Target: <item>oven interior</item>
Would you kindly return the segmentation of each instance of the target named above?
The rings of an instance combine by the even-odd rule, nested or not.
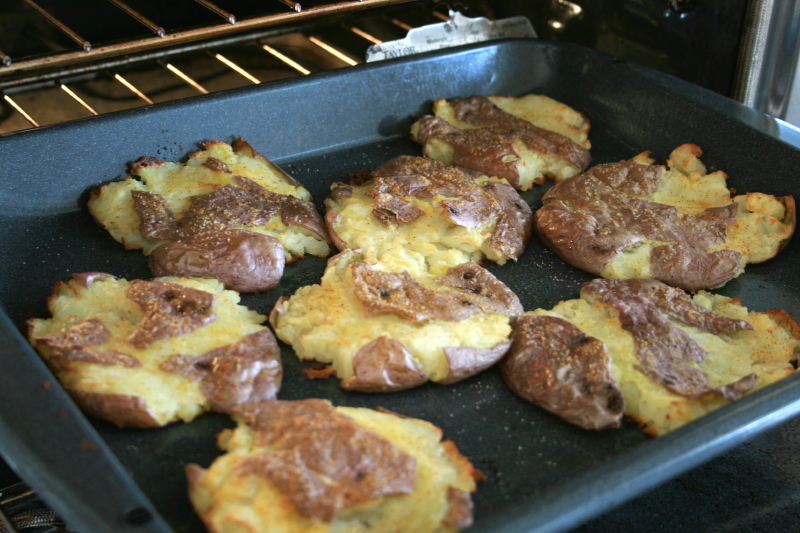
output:
[[[174,0],[167,2],[156,0],[9,0],[0,4],[0,134],[237,87],[363,64],[369,45],[403,38],[409,29],[448,20],[450,9],[471,17],[501,18],[527,16],[540,38],[573,42],[631,61],[635,61],[731,97],[737,90],[737,69],[745,50],[740,51],[748,17],[745,0],[715,1],[679,0],[470,0],[447,2],[412,0],[306,1],[282,0]]]

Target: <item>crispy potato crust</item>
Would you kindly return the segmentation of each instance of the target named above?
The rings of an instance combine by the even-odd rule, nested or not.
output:
[[[742,396],[794,373],[800,342],[800,327],[785,311],[749,312],[737,300],[701,291],[693,297],[653,280],[597,280],[582,285],[581,298],[559,303],[552,311],[538,310],[526,314],[518,320],[514,348],[503,366],[509,385],[523,397],[585,427],[602,421],[603,416],[575,416],[578,407],[586,404],[607,405],[603,383],[618,387],[622,394],[625,415],[640,424],[649,435],[656,436],[675,429]],[[528,332],[531,323],[552,323],[571,330],[573,334],[563,335],[541,328],[538,334]],[[596,373],[604,370],[610,371],[603,380],[587,379],[581,372]],[[608,356],[593,360],[585,351],[590,345],[595,355],[607,351]]]
[[[510,320],[523,312],[518,299],[508,288],[487,271],[472,263],[459,265],[440,277],[430,275],[419,265],[407,261],[410,256],[391,256],[392,262],[364,263],[361,255],[349,250],[330,259],[321,284],[301,288],[290,299],[280,298],[269,317],[279,338],[292,345],[299,358],[331,363],[344,388],[369,392],[385,392],[401,390],[421,384],[428,380],[449,384],[471,376],[497,362],[509,348]]]
[[[240,412],[238,429],[220,434],[220,445],[229,453],[217,459],[207,470],[193,464],[186,467],[190,498],[209,531],[219,533],[234,531],[252,533],[314,531],[389,533],[397,531],[397,524],[402,522],[404,530],[419,532],[453,532],[472,524],[471,494],[479,474],[451,441],[442,441],[442,431],[427,422],[390,413],[354,408],[333,408],[328,401],[311,399],[292,402],[262,402],[248,406]]]
[[[791,196],[786,196],[782,197],[774,197],[781,202],[785,210],[785,215],[782,222],[785,226],[791,228],[787,235],[780,243],[778,251],[782,251],[790,242],[796,227],[796,204],[794,198]]]
[[[406,248],[422,254],[431,266],[442,261],[450,266],[468,261],[480,262],[485,257],[502,265],[507,259],[518,260],[533,232],[533,217],[529,206],[506,182],[490,179],[475,172],[452,167],[424,158],[401,156],[385,163],[372,172],[351,176],[351,184],[336,183],[332,187],[331,197],[326,200],[325,221],[333,241],[340,250],[356,249],[375,260],[397,248]]]
[[[762,262],[776,255],[790,239],[795,227],[794,199],[787,197],[775,197],[759,193],[750,193],[732,198],[725,184],[726,177],[723,172],[708,173],[698,157],[703,153],[696,145],[684,145],[674,150],[668,162],[670,168],[653,165],[647,154],[641,154],[630,161],[600,165],[556,185],[542,197],[544,205],[535,215],[536,232],[541,241],[567,263],[606,278],[653,278],[689,291],[718,287],[742,273],[746,264]]]
[[[135,280],[130,282],[95,272],[73,275],[68,283],[57,283],[48,303],[53,319],[30,319],[26,325],[27,337],[67,390],[86,412],[121,426],[149,427],[160,426],[178,420],[188,421],[208,410],[227,412],[243,403],[275,398],[283,378],[278,345],[270,330],[259,325],[266,318],[238,305],[238,294],[224,290],[218,281],[183,278],[163,278],[152,281]]]
[[[125,181],[109,183],[92,192],[89,202],[89,212],[113,237],[127,248],[142,248],[146,256],[158,250],[150,262],[156,276],[167,274],[176,275],[218,276],[232,288],[242,291],[264,291],[273,287],[282,274],[282,265],[275,260],[277,244],[267,239],[278,239],[285,263],[297,260],[307,253],[325,257],[333,247],[322,218],[311,201],[310,194],[296,181],[239,137],[232,146],[218,141],[204,142],[202,150],[192,153],[185,164],[165,162],[152,157],[143,157],[129,164],[131,175]],[[260,241],[252,232],[264,236]]]

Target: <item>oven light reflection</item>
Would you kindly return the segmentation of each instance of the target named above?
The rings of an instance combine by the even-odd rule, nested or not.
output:
[[[355,66],[359,63],[357,62],[340,51],[317,38],[312,36],[313,37],[308,37],[309,41],[313,43],[351,66]]]
[[[179,77],[187,83],[196,89],[203,94],[208,94],[208,91],[198,83],[192,79],[187,75],[171,64],[169,62],[164,66]]]
[[[349,27],[350,31],[375,44],[381,44],[382,41],[371,35],[355,27]],[[409,26],[408,29],[412,29]]]
[[[15,102],[7,95],[4,95],[4,99],[26,119],[30,123],[35,127],[39,127],[39,124],[29,115]]]
[[[63,90],[79,103],[90,112],[94,115],[98,115],[98,113],[90,106],[64,84],[61,84],[60,86],[62,90]]]
[[[259,79],[249,73],[245,70],[226,58],[220,54],[216,54],[214,57],[223,63],[255,84],[262,83]]]
[[[407,31],[409,31],[414,28],[413,27],[395,18],[396,19],[391,19],[391,22],[401,28]]]
[[[262,45],[263,49],[285,63],[305,75],[310,74],[310,71],[287,57],[268,45]]]
[[[557,0],[559,4],[568,7],[572,15],[579,15],[582,11],[582,7],[570,1],[566,0]]]
[[[124,85],[142,99],[149,104],[153,104],[155,103],[151,100],[134,86],[126,80],[119,74],[114,74],[115,79]]]

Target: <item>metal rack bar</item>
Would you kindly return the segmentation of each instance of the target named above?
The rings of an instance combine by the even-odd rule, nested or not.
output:
[[[307,75],[311,73],[308,69],[306,69],[296,62],[292,60],[275,49],[267,45],[262,45],[262,48],[269,53],[283,62],[296,70],[302,74]]]
[[[349,30],[359,36],[375,44],[380,44],[383,42],[375,37],[360,29],[355,27],[348,27]]]
[[[90,112],[94,115],[98,115],[98,113],[74,92],[64,84],[60,84],[60,88]]]
[[[113,56],[161,48],[166,44],[177,45],[200,39],[218,37],[238,31],[243,31],[281,24],[293,21],[299,21],[374,7],[411,2],[415,0],[364,0],[360,2],[339,2],[311,8],[298,12],[291,12],[269,15],[238,21],[235,25],[223,24],[192,30],[167,34],[164,38],[153,37],[96,47],[87,52],[69,52],[14,62],[2,71],[7,73],[30,70],[37,68],[63,66],[89,59],[98,60]],[[33,0],[24,0],[29,3]]]
[[[30,6],[46,19],[79,45],[80,45],[85,52],[90,52],[92,48],[90,43],[69,28],[60,21],[45,10],[32,0],[24,0],[24,2]]]
[[[8,95],[4,95],[4,100],[23,116],[27,121],[35,127],[41,126],[12,99]]]
[[[210,92],[207,90],[197,82],[176,67],[169,63],[167,63],[163,66],[180,78],[185,82],[203,94],[207,94]]]
[[[302,8],[300,4],[301,3],[295,2],[292,0],[281,0],[279,1],[288,6],[293,10],[298,13],[301,12]]]
[[[409,31],[414,28],[413,27],[399,20],[399,19],[394,18],[390,20],[392,21],[391,22],[401,28],[407,31]]]
[[[259,79],[249,73],[244,69],[233,62],[229,60],[220,54],[216,53],[214,57],[221,62],[250,81],[255,84],[262,83]]]
[[[3,489],[7,492],[11,492],[11,495],[9,495],[0,500],[0,505],[12,505],[35,495],[34,491],[27,486],[24,482],[19,482]]]
[[[226,20],[231,24],[236,24],[236,18],[233,14],[226,11],[220,8],[208,0],[194,0],[198,3],[217,14]]]
[[[4,488],[0,494],[0,533],[19,533],[23,530],[34,529],[41,531],[46,527],[46,533],[53,533],[57,531],[63,531],[65,524],[63,519],[45,505],[31,489],[24,482],[20,482]]]
[[[147,103],[151,105],[155,103],[150,99],[142,92],[116,72],[113,77],[139,97]]]
[[[11,498],[6,497],[0,501],[0,522],[0,533],[18,533],[18,530],[14,526],[10,518],[8,517],[3,509],[2,505],[7,505],[10,500],[14,499],[13,497]],[[3,496],[3,493],[0,493],[0,496]],[[14,486],[8,488],[14,487],[17,485],[12,485]]]
[[[164,37],[166,33],[162,26],[160,27],[120,0],[107,0],[110,2],[153,32],[160,37]]]
[[[162,59],[191,52],[202,51],[244,42],[250,42],[273,36],[278,32],[272,29],[265,29],[260,31],[254,31],[188,45],[165,48],[160,49],[150,53],[145,53],[86,65],[82,63],[74,67],[68,67],[59,71],[52,71],[40,74],[17,78],[4,82],[0,81],[0,90],[9,94],[35,86],[52,84],[54,80],[70,78],[96,71],[114,69],[133,64]]]
[[[327,43],[316,37],[310,36],[308,40],[332,55],[343,61],[352,67],[360,63],[347,55],[343,52],[339,50]]]

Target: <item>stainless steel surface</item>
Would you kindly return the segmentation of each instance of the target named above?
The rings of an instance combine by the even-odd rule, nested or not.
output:
[[[734,92],[732,96],[744,104],[779,118],[786,118],[787,111],[800,49],[800,3],[787,0],[753,0],[749,5],[742,42]]]
[[[165,30],[151,21],[129,6],[120,0],[107,0],[119,8],[160,37],[165,37]]]
[[[288,6],[293,10],[299,13],[302,9],[301,4],[292,0],[280,0],[282,3]]]
[[[25,3],[37,11],[41,15],[65,34],[82,48],[85,53],[91,51],[91,44],[64,24],[59,20],[32,0],[24,0]],[[10,64],[5,67],[8,68]]]

